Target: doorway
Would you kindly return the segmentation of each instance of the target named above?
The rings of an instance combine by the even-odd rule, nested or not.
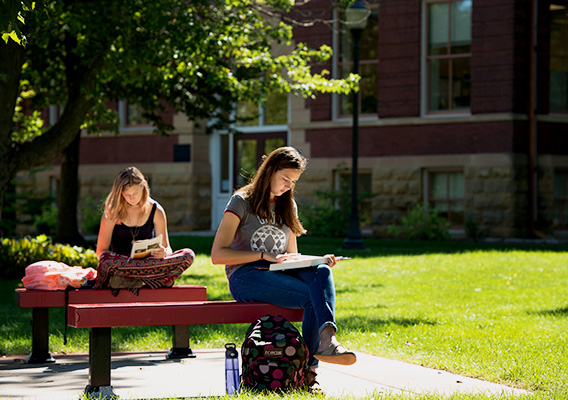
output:
[[[253,176],[261,162],[264,155],[279,147],[285,146],[287,142],[287,131],[274,131],[276,132],[248,133],[229,134],[217,132],[212,134],[210,150],[212,181],[212,203],[211,228],[215,232],[221,220],[227,203],[235,190],[246,185]]]

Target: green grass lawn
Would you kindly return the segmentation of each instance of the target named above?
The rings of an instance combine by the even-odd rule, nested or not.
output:
[[[336,314],[340,330],[337,336],[346,347],[372,354],[422,365],[527,389],[536,393],[532,398],[568,398],[568,391],[565,387],[568,380],[568,248],[564,246],[540,246],[446,242],[412,242],[381,240],[366,240],[367,251],[340,251],[342,239],[299,238],[300,251],[307,254],[333,253],[354,257],[338,264],[334,269],[337,298]],[[30,310],[15,308],[13,291],[19,281],[1,282],[0,325],[0,351],[5,354],[27,354],[30,350]],[[179,283],[207,285],[209,299],[231,299],[223,267],[211,265],[209,255],[212,237],[174,237],[172,247],[193,247],[197,255],[194,265],[180,278]],[[168,350],[171,346],[170,327],[113,328],[113,348],[118,351],[147,350]],[[227,342],[243,342],[246,325],[209,325],[190,327],[193,348],[220,347]],[[55,309],[50,312],[51,324],[50,348],[53,354],[88,351],[88,331],[69,328],[69,344],[63,345],[63,310]],[[460,395],[454,398],[487,399],[492,397]],[[424,396],[413,398],[428,399],[435,397]]]

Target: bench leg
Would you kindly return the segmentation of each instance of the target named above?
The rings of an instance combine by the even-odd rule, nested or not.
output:
[[[168,353],[167,358],[170,359],[191,358],[195,358],[196,356],[193,352],[189,346],[189,326],[185,325],[173,325],[173,335],[172,348]]]
[[[32,308],[32,351],[25,361],[29,364],[50,363],[56,362],[49,352],[49,308]]]
[[[113,399],[119,397],[113,391],[111,384],[111,327],[103,328],[90,328],[89,359],[89,383],[85,389],[85,393],[91,398]]]

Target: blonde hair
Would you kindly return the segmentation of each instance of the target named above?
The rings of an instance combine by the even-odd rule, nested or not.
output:
[[[148,201],[150,193],[149,187],[147,181],[141,172],[135,167],[131,166],[122,170],[114,180],[112,188],[105,201],[105,212],[109,218],[117,223],[123,222],[127,217],[127,210],[128,204],[122,195],[123,191],[136,186],[140,186],[143,191],[141,199],[139,204],[142,204],[144,212],[146,207],[150,207]]]
[[[299,151],[292,147],[281,147],[271,152],[268,156],[263,156],[263,161],[249,184],[237,191],[250,201],[251,207],[251,212],[259,217],[268,221],[272,221],[272,214],[270,208],[270,184],[273,177],[276,172],[283,169],[294,169],[303,172],[307,166],[307,160]],[[292,188],[277,198],[274,211],[275,219],[273,222],[279,226],[286,225],[297,236],[307,233],[298,218],[294,198],[293,188]]]

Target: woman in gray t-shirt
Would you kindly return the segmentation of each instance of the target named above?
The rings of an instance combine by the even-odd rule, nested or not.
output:
[[[255,268],[260,266],[265,267],[270,263],[280,263],[285,258],[293,258],[298,252],[296,238],[306,232],[298,218],[293,192],[294,186],[307,165],[306,159],[293,147],[282,147],[275,150],[266,157],[250,183],[236,192],[230,199],[215,237],[211,255],[213,264],[225,264],[231,292],[236,301],[243,302],[265,302],[284,307],[304,309],[302,332],[310,353],[309,366],[316,367],[318,360],[338,364],[349,365],[356,361],[356,355],[341,346],[335,336],[337,329],[334,312],[335,304],[335,290],[331,268],[336,264],[335,256],[327,254],[328,263],[316,267],[293,269],[283,272],[276,272]]]

